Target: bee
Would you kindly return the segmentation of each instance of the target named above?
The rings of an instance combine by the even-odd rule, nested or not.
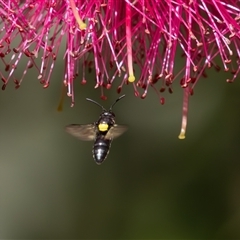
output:
[[[70,124],[65,128],[68,133],[81,140],[86,141],[94,141],[93,147],[92,151],[94,160],[98,165],[102,164],[105,159],[106,159],[109,152],[112,140],[118,137],[124,133],[127,129],[127,127],[123,125],[119,125],[115,123],[115,115],[112,111],[113,106],[126,95],[122,95],[113,103],[108,111],[101,105],[97,102],[91,99],[87,98],[85,99],[101,107],[102,108],[102,112],[100,115],[98,120],[92,124]]]

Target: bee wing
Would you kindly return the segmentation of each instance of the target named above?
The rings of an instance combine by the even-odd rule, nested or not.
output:
[[[110,139],[114,139],[118,137],[124,133],[127,129],[127,126],[125,125],[119,125],[115,124],[108,132],[105,137],[105,138]]]
[[[84,125],[78,124],[71,124],[65,127],[66,132],[67,132],[73,136],[76,137],[81,140],[86,141],[91,141],[95,140],[96,135],[95,126],[94,124],[88,124]]]

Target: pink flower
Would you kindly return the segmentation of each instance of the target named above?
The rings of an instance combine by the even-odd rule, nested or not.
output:
[[[0,35],[0,56],[6,71],[0,72],[3,83],[2,90],[12,78],[18,88],[23,80],[29,68],[33,67],[37,70],[38,78],[45,88],[49,86],[56,59],[64,58],[65,64],[63,81],[68,90],[67,93],[74,104],[74,96],[73,81],[80,81],[84,84],[87,80],[85,76],[86,71],[96,71],[95,88],[101,88],[101,97],[105,98],[103,89],[110,89],[114,80],[119,82],[117,91],[120,92],[125,84],[132,85],[136,96],[146,97],[149,87],[153,88],[159,96],[160,102],[164,104],[162,93],[166,90],[172,92],[171,85],[175,80],[179,81],[184,92],[182,126],[179,139],[185,138],[189,95],[193,95],[193,89],[198,80],[205,76],[205,69],[212,67],[219,71],[220,67],[215,62],[216,58],[221,57],[223,71],[232,71],[233,77],[226,82],[233,82],[239,74],[240,68],[239,62],[240,52],[240,2],[233,0],[133,0],[14,0],[0,0],[0,16],[2,20]],[[16,76],[15,71],[20,61],[27,61],[22,76]],[[182,69],[175,68],[175,59],[178,54],[182,55]],[[65,45],[64,57],[58,51]]]

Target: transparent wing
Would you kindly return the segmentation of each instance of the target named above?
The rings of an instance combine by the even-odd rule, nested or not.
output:
[[[119,125],[115,124],[108,132],[105,137],[105,138],[110,139],[114,139],[120,136],[121,135],[128,129],[126,125]]]
[[[95,140],[96,135],[95,126],[94,124],[80,125],[82,124],[71,124],[65,127],[66,132],[67,132],[75,137],[76,137],[81,140],[86,141],[91,141]]]

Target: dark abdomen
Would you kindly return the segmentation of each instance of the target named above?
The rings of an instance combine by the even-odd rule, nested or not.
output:
[[[105,139],[103,135],[102,137],[101,135],[96,138],[93,148],[93,155],[94,159],[97,164],[101,164],[106,158],[108,154],[110,148],[111,142],[112,140]]]

